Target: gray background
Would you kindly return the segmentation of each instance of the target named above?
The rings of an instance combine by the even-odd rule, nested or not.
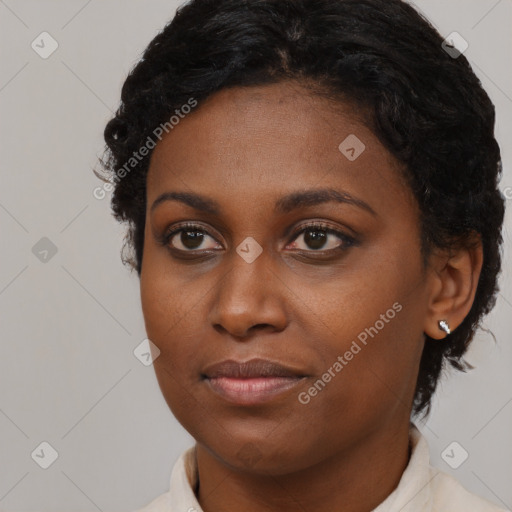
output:
[[[0,0],[0,140],[1,162],[0,212],[1,240],[0,292],[2,352],[0,360],[0,509],[12,511],[52,511],[135,510],[168,489],[170,471],[177,456],[194,441],[175,420],[162,397],[152,367],[142,365],[132,352],[145,337],[137,277],[121,264],[119,253],[124,230],[110,215],[109,196],[99,201],[91,193],[100,183],[91,170],[103,150],[102,130],[118,103],[122,81],[147,44],[173,15],[179,2],[159,0],[72,0],[64,1]],[[512,346],[510,342],[512,307],[509,257],[501,279],[502,289],[495,309],[484,325],[496,335],[496,344],[489,332],[480,332],[467,358],[478,367],[468,374],[453,374],[441,384],[429,422],[420,426],[429,441],[433,464],[452,474],[471,490],[509,509],[512,505]],[[512,117],[512,0],[424,0],[415,2],[445,36],[456,30],[470,43],[466,54],[497,108],[497,136],[502,148],[505,172],[501,187],[512,198],[511,153]],[[30,45],[44,30],[50,33],[60,46],[48,59],[42,59]],[[469,453],[469,458],[457,469],[450,468],[440,454],[455,440]],[[42,469],[30,455],[45,440],[58,451],[58,459],[47,469]],[[32,250],[42,237],[48,237],[58,250],[44,262]],[[511,214],[508,210],[505,234],[506,250],[510,251]]]

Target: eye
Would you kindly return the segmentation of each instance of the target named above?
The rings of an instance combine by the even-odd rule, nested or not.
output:
[[[355,239],[322,223],[314,223],[301,227],[303,228],[296,232],[292,248],[302,251],[315,252],[329,252],[347,249],[355,243]]]
[[[322,223],[317,222],[303,226],[295,232],[291,244],[288,244],[287,248],[295,249],[299,252],[316,252],[320,254],[331,253],[345,250],[356,243],[354,238],[347,235]],[[164,234],[159,240],[161,244],[178,253],[192,253],[204,251],[210,251],[222,249],[222,246],[210,235],[204,227],[198,224],[189,223],[178,225]]]
[[[168,245],[173,249],[184,252],[192,252],[198,250],[217,250],[219,245],[214,238],[210,236],[202,226],[194,224],[180,225],[164,235],[162,239],[162,245]]]

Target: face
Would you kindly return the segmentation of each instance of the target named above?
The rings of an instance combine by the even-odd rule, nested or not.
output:
[[[185,117],[155,146],[147,178],[147,205],[143,261],[140,279],[142,306],[148,338],[161,350],[154,366],[159,385],[172,412],[193,437],[213,455],[233,467],[253,466],[275,474],[307,467],[355,445],[385,426],[408,423],[424,338],[422,327],[427,308],[427,283],[420,255],[419,211],[394,159],[348,105],[331,103],[290,82],[257,87],[224,89],[212,96]],[[247,367],[236,365],[254,359],[271,361]],[[230,359],[234,364],[214,366]]]

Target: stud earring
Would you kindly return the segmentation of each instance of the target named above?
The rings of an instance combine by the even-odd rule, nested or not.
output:
[[[440,330],[444,331],[448,336],[451,332],[448,322],[445,320],[440,320],[438,323]]]

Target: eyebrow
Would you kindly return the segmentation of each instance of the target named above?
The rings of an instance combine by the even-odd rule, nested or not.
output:
[[[353,196],[346,192],[341,192],[331,188],[323,188],[304,191],[298,191],[282,197],[276,203],[274,209],[276,213],[286,214],[298,208],[312,206],[329,202],[334,202],[352,205],[364,209],[376,217],[376,212],[365,202]],[[158,196],[151,206],[150,211],[153,212],[157,206],[166,201],[176,201],[181,202],[197,210],[218,216],[222,210],[218,202],[196,193],[180,192],[165,192]]]

